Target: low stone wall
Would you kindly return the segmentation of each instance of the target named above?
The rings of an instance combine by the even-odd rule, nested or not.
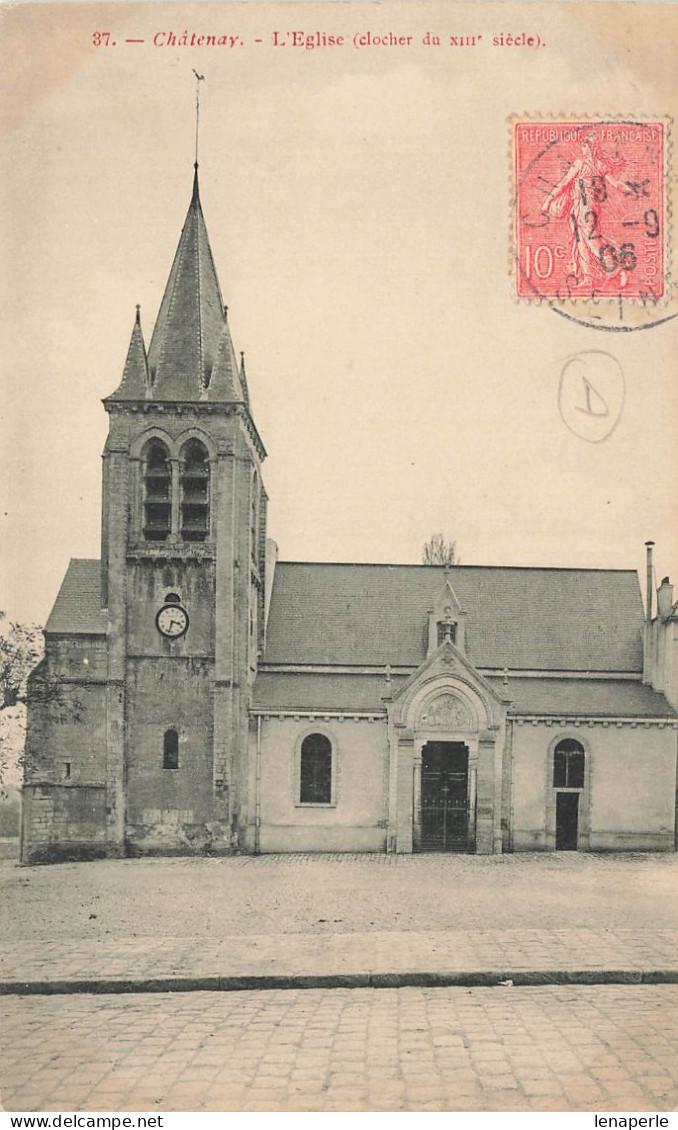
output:
[[[104,786],[92,786],[36,784],[24,786],[22,801],[22,862],[31,863],[101,858],[109,854],[106,827],[106,790]]]

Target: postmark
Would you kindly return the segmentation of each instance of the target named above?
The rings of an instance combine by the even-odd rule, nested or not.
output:
[[[668,119],[599,119],[540,120],[512,118],[513,198],[513,255],[516,298],[544,302],[563,315],[603,329],[644,328],[673,316],[670,265],[669,204],[667,194]]]

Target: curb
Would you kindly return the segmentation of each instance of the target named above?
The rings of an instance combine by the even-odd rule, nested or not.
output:
[[[0,981],[0,995],[127,994],[131,993],[220,992],[303,989],[437,987],[526,987],[533,986],[678,984],[678,969],[655,970],[535,970],[507,971],[366,973],[344,974],[237,975],[107,979],[99,978],[60,980]]]

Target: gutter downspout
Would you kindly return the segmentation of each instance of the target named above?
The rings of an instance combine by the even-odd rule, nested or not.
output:
[[[262,721],[261,716],[257,716],[256,751],[255,801],[255,827],[254,850],[255,854],[260,854],[261,801],[260,797],[261,789],[261,725]]]

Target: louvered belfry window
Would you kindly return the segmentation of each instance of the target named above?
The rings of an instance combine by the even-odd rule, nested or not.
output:
[[[181,454],[181,470],[180,474],[181,492],[180,518],[181,526],[181,536],[184,541],[204,541],[209,531],[209,503],[210,469],[207,450],[199,440],[190,440],[184,447]]]
[[[300,781],[300,803],[319,804],[332,804],[332,744],[325,735],[318,733],[307,735],[302,743],[301,750]]]
[[[143,530],[145,539],[151,541],[162,541],[168,537],[171,527],[171,470],[167,449],[161,441],[153,440],[146,446],[144,462],[144,526]]]

